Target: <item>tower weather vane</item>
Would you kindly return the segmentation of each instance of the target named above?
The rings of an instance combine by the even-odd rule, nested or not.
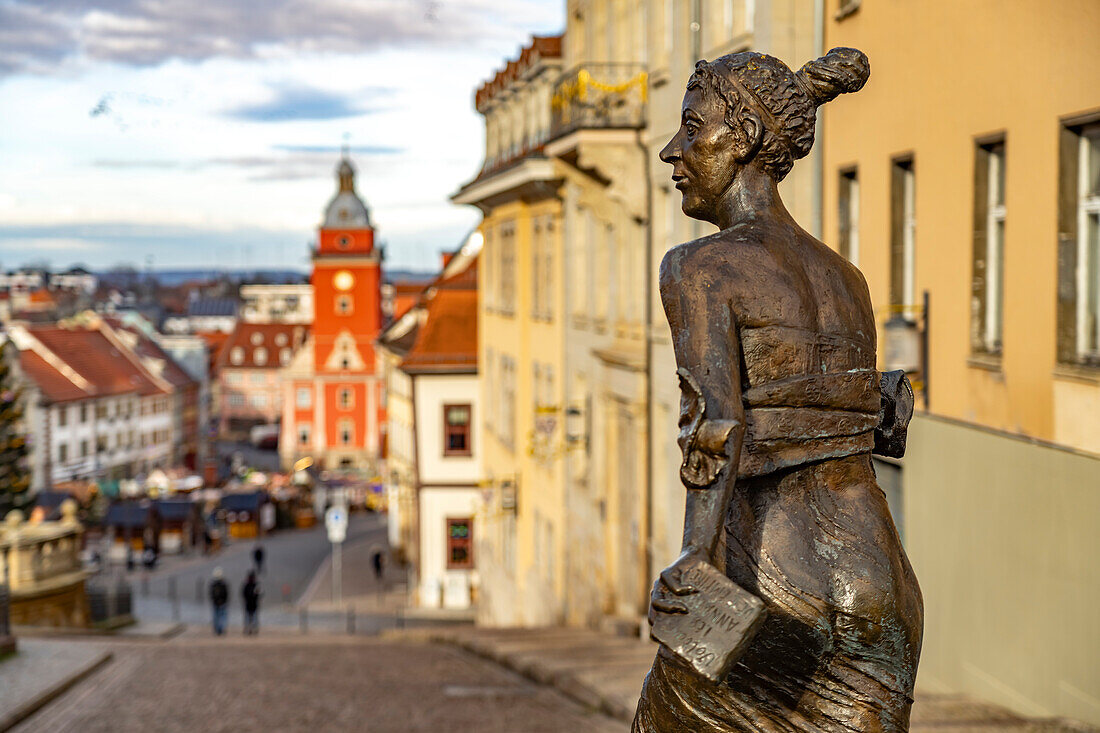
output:
[[[875,368],[876,327],[867,285],[856,267],[803,230],[785,209],[776,186],[813,145],[817,108],[841,94],[861,90],[870,73],[866,56],[856,49],[838,48],[794,72],[774,57],[748,51],[698,63],[686,87],[680,128],[659,155],[669,165],[686,215],[714,224],[722,231],[670,249],[660,266],[659,289],[672,334],[682,397],[678,443],[684,453],[680,476],[687,491],[682,555],[654,583],[649,620],[660,648],[644,685],[633,725],[633,733],[722,733],[736,731],[907,732],[923,628],[922,596],[872,469],[871,452],[900,458],[913,405],[912,391],[903,373],[880,374]]]

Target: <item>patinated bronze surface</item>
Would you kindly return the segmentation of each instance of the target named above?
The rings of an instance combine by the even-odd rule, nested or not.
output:
[[[842,93],[859,91],[870,73],[866,57],[858,50],[839,48],[793,72],[777,58],[743,52],[698,64],[684,96],[681,128],[662,152],[689,216],[716,224],[721,232],[673,248],[661,262],[660,291],[673,337],[682,394],[679,443],[684,455],[681,477],[687,491],[683,553],[655,583],[649,619],[661,647],[643,689],[633,728],[635,732],[806,731],[907,731],[923,623],[921,595],[872,469],[871,452],[901,456],[913,396],[905,375],[875,371],[876,330],[867,286],[859,270],[799,227],[781,203],[776,185],[812,147],[817,107]]]

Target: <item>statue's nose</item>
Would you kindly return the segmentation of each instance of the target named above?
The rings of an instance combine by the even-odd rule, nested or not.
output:
[[[680,158],[680,151],[676,136],[659,152],[659,158],[666,163],[672,164]]]

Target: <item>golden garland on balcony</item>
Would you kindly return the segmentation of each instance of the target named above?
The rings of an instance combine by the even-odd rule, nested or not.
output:
[[[561,83],[552,98],[552,105],[554,109],[561,109],[575,99],[585,101],[589,87],[604,93],[619,94],[627,92],[634,86],[638,86],[642,103],[647,102],[648,88],[648,75],[644,70],[628,80],[618,84],[608,84],[595,80],[586,69],[582,69],[578,72],[575,80]]]

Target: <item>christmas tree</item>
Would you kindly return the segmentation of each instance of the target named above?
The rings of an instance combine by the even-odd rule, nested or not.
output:
[[[28,490],[31,481],[26,467],[27,441],[22,420],[23,414],[19,399],[20,395],[11,363],[15,350],[10,341],[4,341],[0,346],[0,518],[13,508],[23,509],[29,499]]]

